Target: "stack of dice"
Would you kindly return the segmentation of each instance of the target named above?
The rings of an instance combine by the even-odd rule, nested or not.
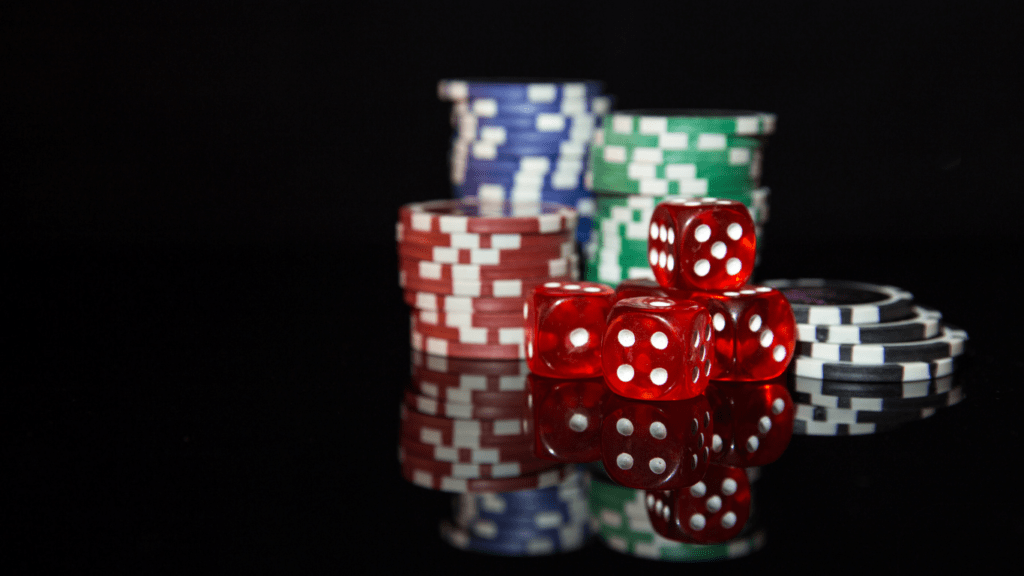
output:
[[[733,200],[708,198],[669,200],[657,205],[649,224],[650,260],[656,280],[628,280],[615,289],[593,282],[550,281],[535,288],[524,309],[536,454],[565,463],[601,461],[610,479],[626,487],[645,490],[651,524],[665,538],[699,544],[723,542],[740,535],[750,511],[750,486],[743,468],[766,465],[779,457],[789,443],[793,427],[793,405],[785,386],[771,381],[785,372],[795,348],[795,319],[788,301],[777,289],[748,285],[754,264],[756,243],[754,224],[745,205]]]

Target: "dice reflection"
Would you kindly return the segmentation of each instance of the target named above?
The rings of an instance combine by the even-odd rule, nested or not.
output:
[[[751,490],[747,475],[743,469],[715,464],[710,466],[702,480],[685,489],[648,491],[645,501],[652,526],[661,535],[670,539],[703,544],[722,542],[736,537],[743,529],[750,514]]]
[[[600,434],[603,417],[604,403],[612,395],[600,377],[575,380],[554,379],[532,374],[527,379],[531,397],[535,448],[536,456],[556,461],[584,463],[599,460],[601,456]]]
[[[784,384],[784,378],[766,382],[739,382],[717,381],[709,385],[706,391],[712,409],[715,428],[712,440],[712,461],[718,464],[743,467],[761,466],[774,462],[783,454],[792,437],[794,417],[794,403]]]

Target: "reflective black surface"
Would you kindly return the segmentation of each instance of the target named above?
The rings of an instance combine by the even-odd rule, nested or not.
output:
[[[0,27],[15,49],[4,84],[4,133],[16,149],[0,161],[4,184],[7,355],[3,381],[6,437],[8,561],[24,568],[101,566],[166,571],[239,565],[257,569],[380,572],[414,556],[420,564],[516,573],[541,566],[594,571],[638,566],[640,562],[597,547],[561,558],[509,561],[459,553],[440,543],[436,521],[449,514],[448,497],[410,486],[398,474],[396,409],[408,372],[408,316],[397,285],[393,222],[400,203],[446,197],[447,106],[436,99],[436,80],[457,75],[569,75],[604,79],[620,108],[665,106],[754,108],[778,113],[778,129],[766,148],[764,181],[773,190],[759,277],[830,277],[899,285],[971,335],[962,372],[972,390],[965,403],[889,434],[857,438],[794,438],[784,457],[764,470],[759,505],[769,537],[767,549],[748,559],[701,568],[728,571],[790,565],[794,571],[894,571],[899,564],[962,569],[1009,557],[1023,534],[1018,460],[1020,391],[1019,298],[1010,274],[1019,260],[1021,197],[1013,163],[1021,151],[1011,89],[1010,23],[982,6],[939,13],[929,4],[848,15],[832,7],[704,14],[551,10],[543,25],[529,9],[488,20],[431,8],[358,17],[336,6],[226,9],[175,5],[158,12],[61,10],[11,15]]]

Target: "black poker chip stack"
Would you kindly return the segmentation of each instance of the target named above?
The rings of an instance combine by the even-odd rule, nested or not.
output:
[[[844,436],[882,433],[927,418],[964,400],[966,393],[955,372],[969,335],[963,330],[944,322],[940,311],[916,304],[911,293],[896,287],[859,282],[816,279],[768,280],[762,283],[780,289],[791,303],[797,323],[797,350],[787,374],[787,383],[795,405],[794,434],[818,436]]]

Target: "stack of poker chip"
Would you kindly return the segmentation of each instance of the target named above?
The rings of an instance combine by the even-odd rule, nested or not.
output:
[[[582,217],[577,232],[580,243],[589,241],[593,208],[592,193],[583,185],[589,145],[602,116],[611,109],[611,98],[603,94],[603,82],[591,80],[480,79],[451,79],[439,81],[439,98],[453,103],[451,118],[454,131],[450,156],[451,180],[455,197],[478,197],[485,201],[552,202],[575,207]]]
[[[411,379],[400,408],[401,423],[398,456],[403,477],[413,484],[431,490],[457,494],[453,518],[440,521],[441,537],[456,548],[485,553],[519,556],[553,554],[582,548],[588,535],[587,497],[589,480],[577,466],[540,459],[534,455],[532,434],[527,433],[530,415],[525,361],[454,359],[413,351]]]
[[[779,289],[791,303],[797,323],[797,344],[789,375],[789,385],[795,408],[794,434],[823,436],[860,435],[882,433],[931,416],[943,409],[959,403],[965,396],[964,389],[956,379],[957,359],[964,353],[967,332],[943,322],[939,311],[916,304],[911,293],[896,287],[859,282],[816,279],[766,280],[765,285]]]
[[[575,209],[557,204],[545,203],[518,204],[503,202],[492,204],[470,199],[456,199],[413,203],[400,207],[397,228],[399,263],[399,280],[406,302],[411,308],[411,344],[414,349],[446,357],[489,359],[525,359],[522,311],[525,298],[534,286],[549,279],[574,279],[578,277],[578,260],[574,238],[577,216]]]
[[[619,553],[652,560],[687,562],[701,562],[725,560],[747,556],[763,548],[766,542],[765,531],[755,513],[756,486],[755,481],[759,476],[759,468],[748,468],[747,472],[751,485],[751,515],[742,531],[736,538],[722,543],[705,545],[682,542],[665,538],[656,532],[650,520],[646,502],[646,491],[622,486],[612,481],[596,469],[592,469],[593,473],[590,495],[591,528],[606,547]]]
[[[740,201],[750,210],[757,230],[758,246],[762,245],[762,228],[768,217],[768,188],[760,188],[762,152],[766,137],[774,131],[775,115],[759,112],[707,110],[635,110],[616,112],[605,117],[595,135],[591,148],[590,172],[587,177],[595,199],[594,233],[586,250],[585,279],[614,285],[624,279],[653,277],[648,262],[647,227],[656,204],[667,197],[713,197]]]

